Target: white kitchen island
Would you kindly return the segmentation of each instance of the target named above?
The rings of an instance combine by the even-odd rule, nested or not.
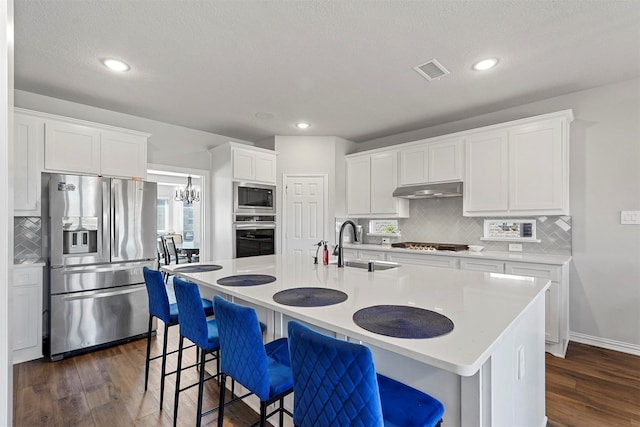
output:
[[[509,427],[530,426],[542,427],[546,425],[545,393],[544,295],[550,280],[499,274],[409,265],[371,272],[359,268],[316,265],[294,257],[273,255],[202,263],[222,265],[221,270],[199,273],[174,273],[199,284],[203,295],[220,294],[238,302],[257,307],[260,318],[268,324],[268,340],[286,335],[287,320],[297,319],[339,338],[360,342],[371,348],[378,371],[432,395],[445,405],[444,425],[468,427],[481,426]],[[445,315],[455,323],[453,331],[440,337],[424,339],[401,339],[372,333],[356,325],[352,320],[353,313],[363,308],[386,304],[419,307]],[[275,292],[297,287],[324,287],[345,292],[349,298],[342,303],[323,307],[292,307],[273,302]],[[259,286],[232,287],[217,285],[217,279],[238,274],[263,274],[275,276],[277,281]],[[173,272],[177,266],[165,266],[163,270]]]

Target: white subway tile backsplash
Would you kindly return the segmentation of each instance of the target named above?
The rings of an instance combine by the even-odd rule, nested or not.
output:
[[[42,254],[41,221],[40,217],[14,217],[14,259],[19,260],[36,258],[40,258]]]
[[[463,217],[462,198],[451,198],[418,199],[410,201],[410,218],[399,220],[399,227],[401,231],[401,237],[393,238],[391,242],[408,241],[442,243],[455,243],[484,246],[487,251],[508,251],[508,242],[492,242],[480,240],[483,235],[484,218],[478,217]],[[548,216],[539,218],[537,222],[537,238],[542,242],[538,243],[522,243],[524,253],[541,253],[559,255],[571,255],[571,217],[565,216]],[[365,243],[380,243],[380,237],[365,237]],[[360,218],[358,222],[367,231],[368,221]]]

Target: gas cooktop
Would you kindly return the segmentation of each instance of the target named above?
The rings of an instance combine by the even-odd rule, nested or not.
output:
[[[431,243],[415,242],[401,242],[399,243],[395,243],[391,245],[392,247],[424,251],[461,251],[468,250],[468,245],[462,244]]]

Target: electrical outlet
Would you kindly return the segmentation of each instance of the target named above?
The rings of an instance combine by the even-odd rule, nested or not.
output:
[[[621,217],[620,224],[632,225],[636,225],[640,224],[640,211],[621,211]]]
[[[522,252],[522,244],[509,244],[509,251],[516,252]]]

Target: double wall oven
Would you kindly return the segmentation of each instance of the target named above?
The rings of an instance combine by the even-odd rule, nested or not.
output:
[[[275,186],[234,182],[234,258],[275,254],[276,216],[275,198],[276,190]]]

